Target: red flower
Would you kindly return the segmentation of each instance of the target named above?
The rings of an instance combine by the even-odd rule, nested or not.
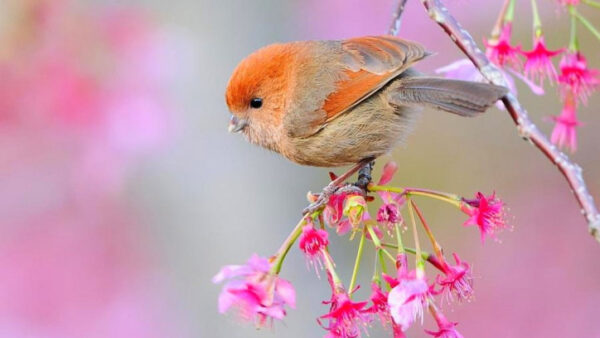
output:
[[[302,252],[305,254],[308,264],[313,265],[318,275],[318,267],[323,267],[322,260],[323,250],[329,243],[328,238],[328,234],[326,231],[319,229],[315,229],[312,223],[310,223],[303,227],[302,233],[299,238],[299,246]]]
[[[436,281],[442,288],[439,292],[445,293],[447,299],[452,299],[452,293],[460,300],[467,300],[472,296],[473,290],[473,279],[471,273],[469,264],[460,260],[457,254],[453,252],[453,255],[456,265],[449,265],[446,260],[442,260],[439,265],[436,264],[445,275],[443,278],[441,275],[437,275]]]
[[[336,226],[340,221],[343,216],[343,212],[344,202],[348,194],[341,193],[339,194],[334,194],[330,197],[328,202],[323,212],[323,214],[328,225],[332,227]]]
[[[455,329],[456,323],[451,322],[446,319],[444,315],[435,308],[435,306],[431,305],[430,309],[439,329],[437,332],[425,330],[425,332],[435,337],[446,338],[463,338],[463,336]]]
[[[286,314],[284,308],[286,304],[295,309],[295,290],[289,282],[269,273],[270,265],[265,258],[253,255],[245,265],[230,265],[223,267],[219,273],[213,277],[213,283],[219,283],[227,279],[231,279],[223,288],[218,300],[219,312],[224,313],[234,306],[237,310],[242,320],[255,322],[257,326],[261,327],[266,325],[269,319],[283,319]]]
[[[556,122],[551,137],[551,142],[561,147],[566,144],[572,151],[575,151],[577,147],[576,130],[577,126],[580,124],[576,115],[576,103],[573,95],[568,95],[566,97],[561,115],[551,117]]]
[[[363,309],[368,302],[353,302],[346,292],[334,291],[331,300],[323,302],[325,304],[331,304],[330,312],[318,318],[319,324],[329,331],[326,337],[337,338],[356,337],[360,337],[361,333],[361,328],[366,330],[366,326],[371,320],[369,314]],[[328,319],[328,325],[324,326],[321,322],[322,319]]]
[[[562,49],[551,51],[546,48],[543,37],[538,37],[535,42],[533,50],[521,53],[526,56],[527,59],[524,66],[524,74],[533,81],[538,81],[540,86],[543,86],[543,80],[547,77],[550,83],[554,83],[557,79],[558,76],[555,68],[551,60],[551,58],[563,52]]]
[[[388,234],[392,234],[395,226],[402,223],[402,216],[400,212],[400,208],[399,204],[395,202],[389,203],[384,203],[378,210],[376,219],[378,223],[385,227],[388,233]]]
[[[586,103],[589,96],[594,89],[600,85],[600,71],[593,69],[589,69],[587,66],[587,62],[584,56],[578,52],[576,53],[570,53],[564,56],[560,63],[560,74],[558,80],[562,97],[566,99],[569,95],[573,94],[577,98]]]
[[[371,285],[372,292],[369,299],[372,304],[373,305],[364,311],[380,316],[379,317],[383,326],[385,326],[389,322],[391,318],[389,312],[389,307],[387,303],[388,293],[382,290],[377,283],[373,282]]]
[[[502,29],[500,36],[492,41],[484,40],[484,43],[486,47],[486,54],[490,60],[499,66],[503,67],[505,64],[509,64],[514,68],[520,68],[521,64],[521,60],[519,58],[520,46],[513,46],[510,44],[510,40],[512,25],[511,23],[506,23]]]
[[[500,200],[496,198],[495,193],[487,197],[480,192],[478,192],[474,200],[469,200],[463,199],[463,203],[461,203],[461,210],[471,217],[462,225],[474,225],[478,226],[481,232],[481,239],[483,244],[485,236],[494,237],[496,232],[505,228],[506,224],[504,219],[505,215],[504,210],[504,203]]]

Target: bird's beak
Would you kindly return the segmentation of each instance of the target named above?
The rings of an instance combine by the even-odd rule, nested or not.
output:
[[[232,114],[228,127],[228,131],[231,132],[237,133],[243,130],[248,124],[248,122],[244,119],[240,119],[233,115]]]

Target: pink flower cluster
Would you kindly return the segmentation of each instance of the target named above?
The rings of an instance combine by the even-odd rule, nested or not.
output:
[[[545,79],[552,85],[558,82],[558,90],[563,103],[561,115],[551,117],[555,124],[550,140],[556,145],[568,147],[574,152],[577,148],[577,127],[581,125],[577,118],[577,106],[578,102],[586,103],[589,96],[600,87],[600,70],[589,68],[587,61],[580,50],[575,30],[572,25],[571,40],[568,48],[561,48],[554,50],[548,50],[537,12],[537,7],[534,6],[534,17],[537,21],[534,25],[535,31],[532,50],[523,51],[520,45],[511,44],[512,16],[499,21],[502,25],[496,28],[498,35],[484,41],[488,58],[501,69],[511,92],[516,95],[516,90],[511,74],[523,80],[536,95],[545,95],[544,86]],[[483,81],[482,77],[467,59],[463,59],[437,70],[449,77],[479,81]],[[580,0],[557,0],[561,5],[570,8],[579,4]],[[580,16],[575,10],[568,10],[573,22],[581,21]],[[559,70],[554,66],[553,60],[563,54],[558,64]],[[583,27],[589,28],[587,24]]]
[[[420,210],[415,207],[411,193],[435,195],[435,199],[446,199],[469,216],[464,225],[475,225],[481,232],[482,241],[487,236],[494,237],[496,233],[506,227],[502,202],[493,194],[489,196],[479,193],[472,199],[459,198],[453,195],[421,189],[397,188],[388,189],[385,185],[391,181],[398,166],[392,161],[384,166],[383,174],[377,185],[369,185],[379,195],[381,204],[378,209],[376,220],[369,216],[368,208],[372,198],[356,193],[339,192],[332,195],[323,211],[304,219],[292,233],[290,242],[283,245],[278,253],[272,258],[272,263],[255,255],[244,266],[225,266],[214,278],[213,282],[218,283],[228,279],[219,297],[219,312],[224,313],[235,307],[242,320],[254,322],[260,327],[277,319],[283,319],[286,314],[285,306],[295,307],[295,293],[290,283],[278,276],[277,264],[282,261],[296,237],[300,251],[304,254],[308,263],[318,272],[324,268],[331,290],[331,298],[323,303],[329,306],[329,311],[316,319],[327,332],[325,337],[361,337],[376,320],[391,331],[394,337],[404,337],[404,332],[416,322],[422,323],[425,311],[429,312],[437,324],[437,330],[424,330],[433,337],[462,337],[455,327],[457,323],[448,321],[436,305],[437,299],[448,302],[469,300],[473,293],[473,280],[470,265],[454,253],[454,264],[447,260],[440,249],[431,254],[404,248],[401,243],[402,233],[407,231],[402,211],[407,208],[414,208],[431,240],[434,248],[439,247]],[[395,275],[384,273],[387,264],[382,263],[381,271],[376,264],[371,284],[371,296],[365,300],[354,300],[353,296],[358,286],[354,286],[354,276],[347,290],[335,271],[336,266],[328,250],[330,242],[327,227],[334,229],[341,236],[349,232],[361,236],[357,261],[359,262],[364,243],[368,239],[378,255],[387,256],[395,268]],[[391,255],[384,244],[386,240],[397,240],[396,256]],[[434,278],[428,278],[424,269],[427,262],[438,271]],[[414,268],[409,267],[408,252],[414,253],[416,261]],[[357,262],[353,276],[358,272]]]
[[[218,301],[219,313],[225,313],[232,307],[236,308],[241,319],[254,322],[259,327],[265,326],[274,319],[283,319],[286,314],[285,305],[295,308],[295,290],[289,282],[269,272],[271,267],[267,259],[253,255],[245,265],[230,265],[223,267],[219,273],[213,277],[213,283],[220,283],[226,280],[231,280],[224,285]]]

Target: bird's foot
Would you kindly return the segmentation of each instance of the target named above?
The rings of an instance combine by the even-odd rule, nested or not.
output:
[[[371,176],[375,161],[371,161],[365,165],[359,170],[358,174],[358,178],[357,182],[354,183],[355,186],[359,188],[366,193],[367,191],[367,187],[372,180],[372,176]]]

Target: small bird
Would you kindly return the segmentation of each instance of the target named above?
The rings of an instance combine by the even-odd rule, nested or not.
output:
[[[226,90],[226,102],[232,115],[229,125],[229,132],[242,132],[249,142],[277,152],[294,162],[304,165],[327,167],[336,167],[351,164],[364,163],[387,153],[404,140],[421,108],[428,107],[468,117],[479,115],[508,92],[506,88],[489,84],[424,76],[412,68],[415,63],[430,55],[421,44],[391,36],[368,36],[334,41],[304,41],[269,45],[255,52],[242,61],[233,72]]]

